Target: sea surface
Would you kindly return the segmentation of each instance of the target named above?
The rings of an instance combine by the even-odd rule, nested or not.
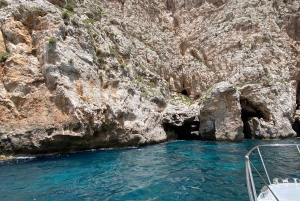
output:
[[[268,141],[247,139],[240,143],[196,141],[178,141],[136,148],[99,150],[63,155],[38,158],[22,158],[12,161],[0,162],[0,201],[27,201],[31,200],[54,201],[80,200],[84,201],[91,200],[158,200],[181,201],[185,200],[192,201],[244,201],[248,200],[245,175],[245,154],[253,147],[259,144],[274,143],[300,143],[300,139],[295,139]],[[300,156],[294,148],[291,153],[283,150],[280,155],[275,155],[276,160],[270,159],[269,155],[274,153],[271,149],[261,150],[267,165],[270,166],[270,177],[276,177],[280,175],[286,177],[300,177]],[[283,153],[287,154],[288,165],[292,166],[293,171],[281,166],[287,163],[281,159]],[[261,164],[257,160],[257,155],[253,154],[253,163],[262,172]],[[260,187],[264,184],[260,180],[256,186]]]

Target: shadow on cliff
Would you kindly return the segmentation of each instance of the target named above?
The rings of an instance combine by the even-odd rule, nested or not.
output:
[[[292,126],[294,130],[297,134],[297,137],[300,137],[300,83],[297,84],[296,99],[296,109],[294,117],[294,121],[293,126]]]
[[[164,129],[168,136],[175,136],[173,137],[177,140],[201,140],[199,133],[200,122],[196,120],[188,119],[190,120],[186,120],[182,125],[178,126],[170,124],[167,123],[163,124]]]

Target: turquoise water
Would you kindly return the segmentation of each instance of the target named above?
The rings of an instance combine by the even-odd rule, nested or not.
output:
[[[0,163],[0,201],[29,200],[153,200],[165,200],[176,201],[189,200],[217,201],[221,200],[228,201],[239,201],[248,200],[245,177],[244,155],[255,145],[269,143],[300,143],[296,138],[291,140],[276,141],[245,140],[241,143],[212,142],[196,141],[179,141],[137,148],[113,150],[102,150],[85,152],[66,155],[14,161]],[[300,170],[298,162],[296,169]],[[279,171],[286,172],[285,168]],[[298,172],[294,176],[300,176]]]

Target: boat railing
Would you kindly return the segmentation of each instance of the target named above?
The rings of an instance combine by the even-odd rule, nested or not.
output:
[[[257,201],[257,196],[255,184],[253,177],[252,171],[252,167],[259,176],[263,181],[265,185],[266,190],[268,189],[272,193],[275,198],[275,199],[279,200],[278,199],[271,189],[270,190],[269,185],[271,185],[271,181],[269,175],[269,174],[266,168],[265,163],[260,150],[261,147],[292,147],[292,146],[296,147],[300,155],[300,144],[269,144],[267,145],[259,145],[253,148],[247,153],[245,157],[246,167],[246,178],[248,193],[250,200],[251,201]],[[264,169],[264,171],[268,181],[266,181],[252,163],[250,159],[250,154],[257,149],[258,155],[259,153],[260,160]]]

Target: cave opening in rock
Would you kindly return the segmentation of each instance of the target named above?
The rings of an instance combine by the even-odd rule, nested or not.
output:
[[[170,137],[177,140],[200,140],[199,131],[199,121],[186,121],[181,125],[179,126],[168,123],[163,124],[164,129],[168,136],[172,136]]]
[[[296,96],[296,110],[299,110],[300,102],[300,83],[299,81],[297,85]]]
[[[186,91],[185,89],[181,91],[181,94],[187,96],[188,96],[188,94],[187,89]]]
[[[262,111],[261,111],[250,103],[247,99],[241,99],[241,105],[242,109],[241,112],[241,116],[243,123],[244,127],[243,128],[244,137],[247,138],[252,138],[251,132],[251,128],[248,122],[253,118],[256,117],[260,119],[261,118],[266,118]]]
[[[294,122],[292,126],[294,131],[296,132],[298,137],[300,137],[300,82],[298,82],[296,92],[296,109],[294,117]]]

